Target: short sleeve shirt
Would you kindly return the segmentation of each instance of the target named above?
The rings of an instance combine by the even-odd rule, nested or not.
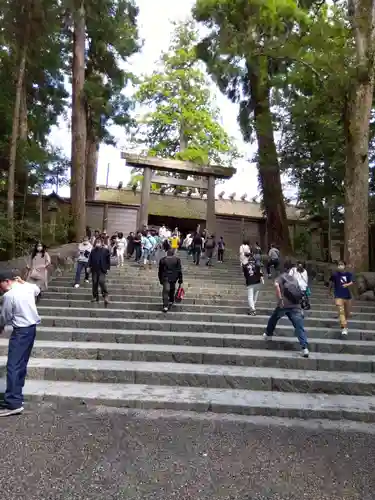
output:
[[[353,281],[353,277],[352,273],[348,272],[342,272],[338,271],[331,276],[330,280],[333,284],[334,288],[334,297],[342,299],[351,299],[351,294],[350,289],[342,286]]]

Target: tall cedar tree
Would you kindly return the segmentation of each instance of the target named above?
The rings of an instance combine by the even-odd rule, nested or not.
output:
[[[209,69],[223,92],[233,101],[239,103],[239,120],[245,141],[250,141],[254,129],[258,145],[258,163],[260,182],[267,221],[268,240],[277,244],[286,252],[290,252],[291,246],[280,175],[280,169],[274,135],[275,128],[271,105],[273,87],[278,84],[280,73],[285,73],[288,63],[300,56],[300,38],[307,25],[307,14],[292,0],[260,0],[197,0],[194,10],[195,18],[206,25],[210,32],[199,46],[200,57],[205,60]]]
[[[213,104],[211,85],[199,64],[196,53],[197,32],[193,22],[176,25],[173,39],[168,52],[162,55],[159,68],[143,79],[135,96],[136,101],[143,105],[148,106],[151,110],[140,118],[135,136],[137,144],[142,146],[149,155],[187,160],[200,164],[219,164],[231,166],[238,153],[233,141],[222,127],[218,110]]]
[[[71,132],[72,138],[71,161],[71,203],[74,237],[78,241],[84,236],[86,229],[86,212],[85,179],[86,141],[86,114],[84,89],[85,79],[85,54],[86,32],[86,13],[84,0],[77,0],[75,3],[75,9],[73,13],[73,52],[72,75],[72,115]]]
[[[135,4],[134,0],[103,0],[89,3],[86,14],[87,35],[88,43],[85,82],[87,139],[86,144],[86,199],[93,199],[95,195],[99,145],[102,141],[108,144],[116,144],[108,128],[112,124],[128,127],[132,122],[130,114],[132,102],[123,91],[133,76],[125,69],[128,58],[138,51],[140,47],[137,23],[138,9]]]
[[[369,200],[369,137],[371,112],[373,101],[375,58],[375,0],[349,0],[349,14],[355,45],[355,53],[356,57],[355,72],[351,76],[349,93],[347,102],[345,122],[346,128],[346,161],[345,184],[345,258],[356,271],[364,271],[368,269],[369,251],[368,214]]]
[[[2,77],[0,114],[1,118],[0,137],[0,176],[7,176],[9,234],[11,235],[11,255],[15,254],[16,235],[15,230],[15,195],[22,194],[24,198],[27,194],[30,160],[34,161],[34,165],[48,157],[45,153],[46,139],[52,125],[63,106],[59,98],[64,97],[58,82],[52,92],[51,81],[56,75],[56,69],[60,64],[61,58],[57,48],[59,44],[56,40],[56,32],[59,28],[58,12],[56,2],[47,2],[50,8],[46,9],[46,0],[30,0],[22,4],[21,9],[18,2],[2,0],[1,5],[1,21],[0,36],[1,40],[0,59],[0,73]],[[45,116],[37,125],[37,120],[41,115]],[[49,46],[48,58],[44,46]],[[48,73],[48,85],[44,84]],[[7,137],[10,137],[8,148]],[[53,95],[58,99],[53,99]]]
[[[336,7],[321,8],[312,16],[307,35],[314,49],[309,55],[316,74],[311,71],[310,67],[294,64],[290,66],[283,80],[283,84],[275,94],[273,102],[280,134],[279,149],[282,171],[287,173],[292,185],[298,189],[299,203],[308,215],[318,215],[327,220],[328,212],[327,204],[331,205],[333,212],[338,219],[342,218],[344,202],[345,152],[345,135],[343,115],[349,80],[349,68],[353,62],[353,45],[350,41],[351,35],[348,28],[346,11]]]

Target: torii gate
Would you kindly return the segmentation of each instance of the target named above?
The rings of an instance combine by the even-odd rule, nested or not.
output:
[[[211,234],[215,232],[216,225],[215,206],[215,179],[229,179],[235,174],[236,169],[229,167],[201,165],[187,161],[183,161],[145,156],[122,152],[120,157],[126,161],[127,166],[139,168],[143,168],[143,179],[141,191],[141,201],[138,222],[138,228],[148,224],[149,206],[151,183],[179,186],[180,185],[192,188],[207,190],[207,204],[206,227]],[[167,172],[198,176],[201,178],[194,180],[182,179],[174,177],[164,176],[157,175],[154,171],[161,172]]]

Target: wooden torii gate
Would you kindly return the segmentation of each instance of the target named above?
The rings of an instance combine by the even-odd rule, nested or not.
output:
[[[149,207],[151,184],[153,183],[202,189],[207,191],[207,204],[206,227],[211,234],[215,232],[216,227],[215,204],[215,179],[229,179],[237,171],[231,167],[200,165],[187,161],[183,161],[144,156],[123,152],[120,157],[125,160],[127,166],[143,169],[143,179],[141,191],[141,201],[138,222],[138,228],[148,224]],[[192,176],[199,176],[199,179],[193,180],[177,178],[172,176],[165,176],[159,175],[159,172],[177,173]]]

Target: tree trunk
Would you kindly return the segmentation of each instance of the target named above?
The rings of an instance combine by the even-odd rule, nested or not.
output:
[[[375,20],[375,0],[352,0],[349,10],[352,28],[354,34],[357,63],[356,74],[352,76],[346,111],[346,134],[347,152],[345,178],[345,259],[350,267],[358,272],[368,270],[369,250],[368,226],[369,168],[369,129],[374,87]]]
[[[26,32],[21,51],[17,76],[15,99],[13,113],[12,132],[10,145],[9,162],[7,193],[7,215],[11,240],[11,257],[15,258],[16,254],[15,237],[14,205],[15,187],[15,174],[16,168],[17,146],[19,133],[21,100],[25,76],[26,63],[29,33],[30,29],[29,22],[26,27]]]
[[[290,254],[291,250],[291,244],[285,205],[282,189],[280,171],[275,142],[274,135],[272,115],[270,109],[270,103],[269,96],[270,92],[267,68],[261,66],[267,64],[266,58],[259,58],[259,63],[256,67],[248,65],[248,72],[251,89],[251,103],[254,114],[255,129],[258,145],[258,164],[259,174],[266,216],[267,237],[269,244],[273,243],[281,249],[284,254]]]
[[[95,200],[96,185],[98,165],[99,145],[99,141],[96,139],[89,136],[88,135],[86,145],[86,200]]]
[[[74,15],[73,52],[72,81],[72,121],[71,132],[72,136],[71,169],[71,204],[75,238],[78,242],[86,233],[86,218],[85,185],[86,139],[86,122],[84,90],[85,76],[85,43],[86,39],[85,26],[85,15],[84,0],[78,0]]]
[[[20,106],[19,129],[19,139],[21,146],[21,154],[17,157],[15,176],[15,181],[17,188],[17,192],[25,198],[27,194],[28,182],[28,170],[27,163],[25,160],[24,151],[27,144],[28,136],[28,114],[25,81],[22,87]]]

